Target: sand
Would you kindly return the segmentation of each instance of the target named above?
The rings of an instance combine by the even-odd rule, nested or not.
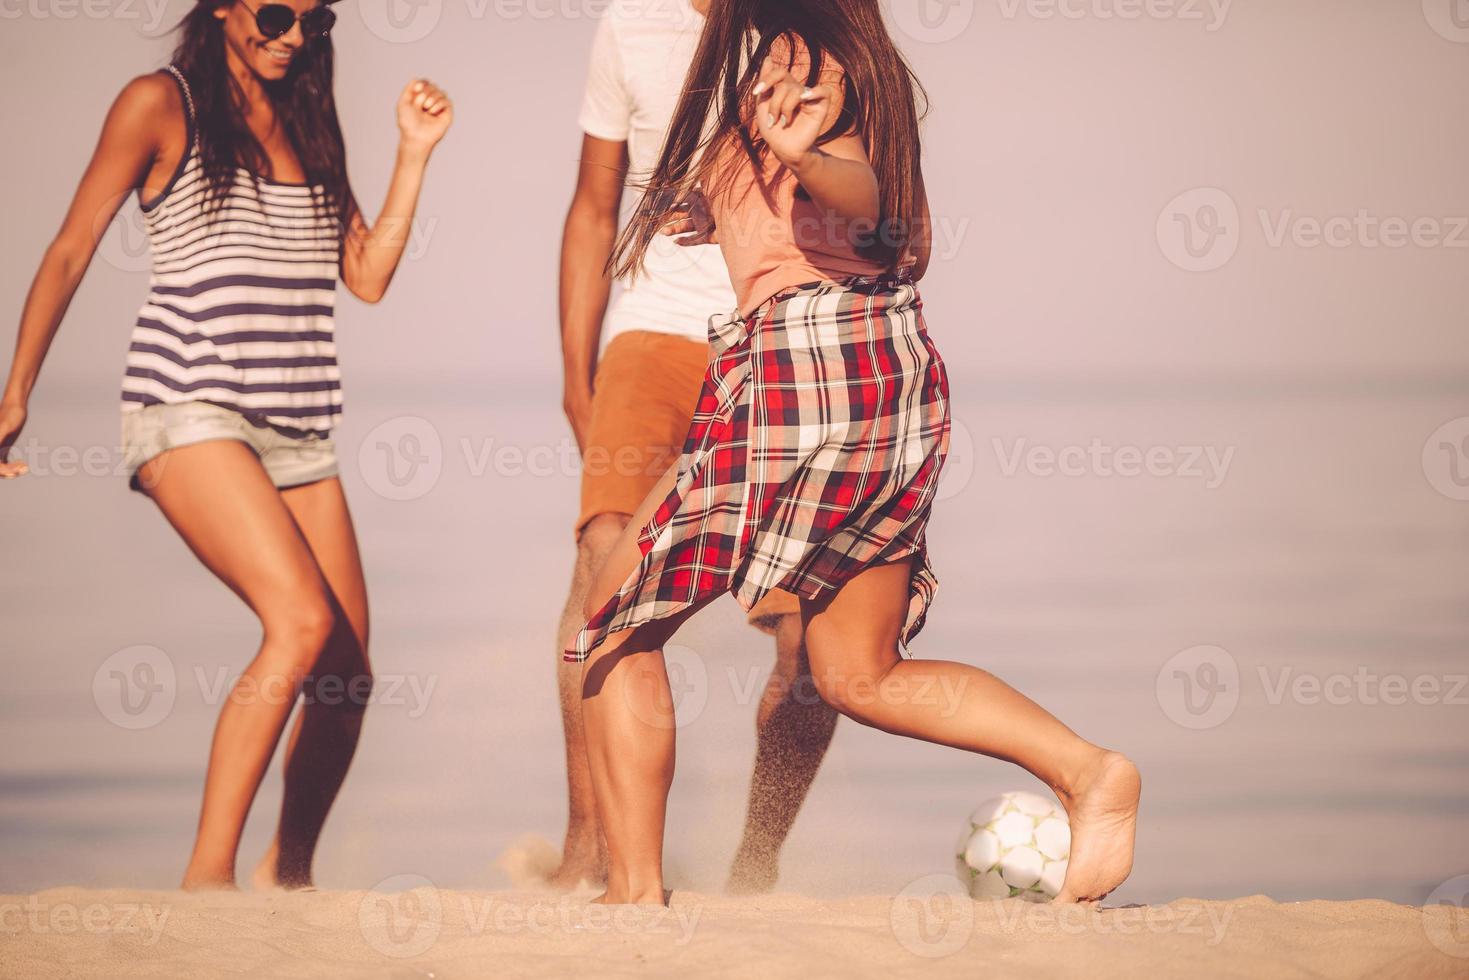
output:
[[[586,894],[447,891],[406,875],[371,891],[187,893],[61,888],[0,900],[0,974],[6,977],[164,977],[257,976],[302,978],[629,977],[695,976],[822,977],[1165,977],[1469,977],[1469,912],[1446,907],[1419,909],[1378,901],[1278,903],[1259,896],[1230,901],[1176,900],[1165,905],[1094,909],[959,899],[951,891],[953,878],[920,879],[898,896],[824,900],[790,895],[738,897],[676,892],[668,910],[589,906]]]

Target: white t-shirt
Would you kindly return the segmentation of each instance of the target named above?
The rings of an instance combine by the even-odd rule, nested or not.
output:
[[[579,125],[591,137],[628,142],[630,192],[635,196],[656,165],[705,20],[687,0],[612,0],[597,27]],[[674,334],[705,342],[709,316],[730,313],[737,304],[718,245],[681,246],[661,234],[650,244],[643,269],[631,284],[620,283],[604,322],[603,343],[624,331],[643,330]]]

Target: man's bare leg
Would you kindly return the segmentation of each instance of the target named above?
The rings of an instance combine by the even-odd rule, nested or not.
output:
[[[565,741],[568,788],[568,822],[561,864],[549,881],[556,887],[573,888],[584,880],[599,885],[606,882],[607,864],[605,844],[596,814],[594,793],[588,764],[585,728],[582,713],[582,664],[562,662],[562,654],[585,623],[583,609],[589,589],[630,517],[622,514],[602,514],[590,520],[578,538],[576,562],[570,591],[559,622],[556,653],[558,688]]]
[[[779,854],[829,746],[839,714],[819,697],[811,678],[800,613],[781,615],[775,630],[776,662],[764,690],[757,714],[757,750],[750,788],[744,832],[726,888],[736,894],[765,892],[773,888],[778,876]]]

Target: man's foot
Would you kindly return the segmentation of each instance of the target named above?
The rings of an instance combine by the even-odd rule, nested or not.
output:
[[[560,865],[547,879],[548,885],[563,890],[574,890],[583,884],[604,885],[607,881],[607,858],[598,841],[589,845],[568,840]]]
[[[1141,787],[1140,775],[1135,765],[1122,754],[1104,751],[1096,762],[1080,777],[1069,799],[1062,797],[1067,809],[1071,832],[1071,849],[1066,877],[1056,902],[1063,903],[1100,901],[1126,879],[1132,867],[1137,812]]]

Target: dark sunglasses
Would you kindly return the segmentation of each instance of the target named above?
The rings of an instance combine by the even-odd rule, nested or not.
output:
[[[288,33],[297,22],[298,17],[293,7],[278,3],[267,3],[253,10],[257,29],[266,40],[272,40]],[[309,10],[299,16],[303,36],[308,40],[327,36],[336,22],[336,15],[331,8],[323,4]],[[248,11],[252,8],[242,3]]]

